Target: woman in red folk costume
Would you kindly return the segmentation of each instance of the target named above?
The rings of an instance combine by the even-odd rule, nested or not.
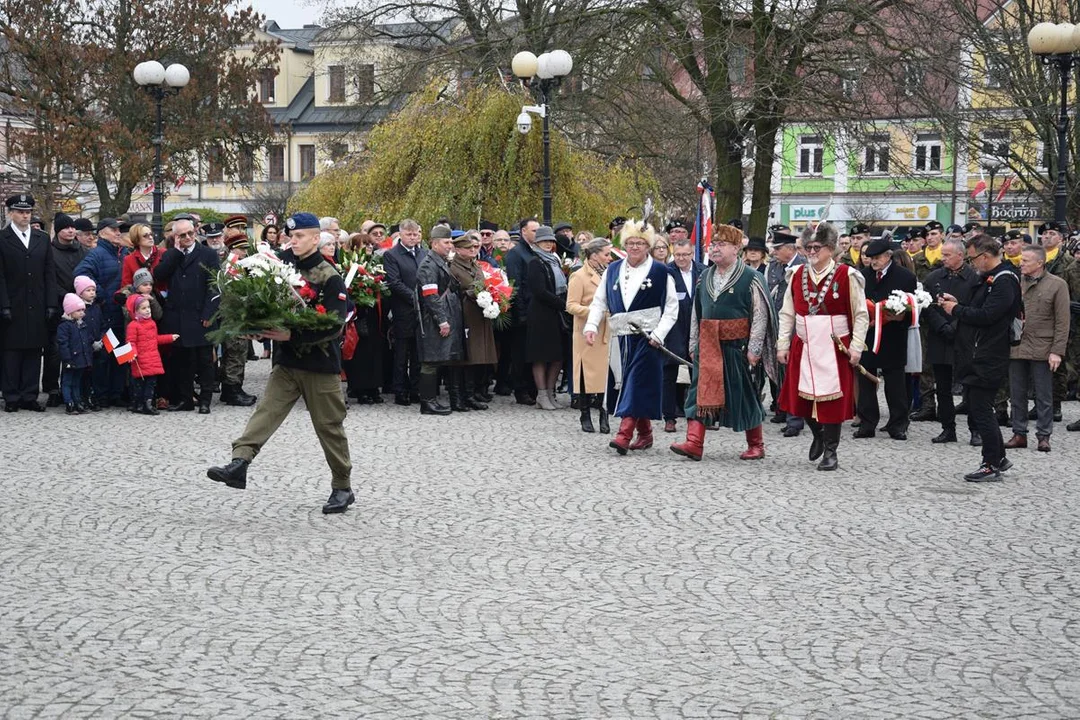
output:
[[[854,373],[864,348],[869,319],[866,307],[863,276],[851,267],[836,262],[833,257],[837,247],[838,233],[831,224],[822,223],[804,247],[810,262],[794,269],[789,281],[779,316],[778,361],[788,366],[779,401],[779,408],[789,414],[805,418],[814,435],[809,455],[811,461],[823,458],[816,469],[830,471],[838,468],[836,451],[839,443],[841,424],[854,416]]]

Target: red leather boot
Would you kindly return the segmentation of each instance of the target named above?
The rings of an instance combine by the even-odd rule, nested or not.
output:
[[[630,450],[641,450],[650,448],[653,444],[653,438],[651,420],[648,418],[639,418],[636,423],[637,433],[637,440],[630,445]]]
[[[626,455],[630,445],[635,427],[636,419],[631,417],[624,417],[621,421],[619,428],[615,436],[609,443],[609,447],[613,448],[621,455]]]
[[[765,458],[765,448],[763,439],[762,426],[760,425],[744,432],[747,440],[748,449],[740,455],[740,459],[745,460],[753,460]]]
[[[703,450],[703,444],[706,430],[704,424],[697,420],[688,420],[687,425],[687,432],[685,441],[681,443],[674,443],[670,445],[670,449],[677,454],[691,459],[697,461],[702,460]]]

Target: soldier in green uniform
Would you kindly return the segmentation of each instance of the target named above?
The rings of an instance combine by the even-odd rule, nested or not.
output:
[[[850,248],[841,255],[839,262],[850,266],[861,271],[863,266],[862,263],[861,252],[863,248],[869,240],[870,234],[870,226],[860,223],[852,227],[850,235]]]
[[[232,338],[223,342],[219,376],[221,380],[221,400],[225,405],[247,407],[256,404],[257,397],[246,393],[243,389],[246,365],[250,354],[250,340],[243,338]],[[242,216],[232,216],[226,220],[224,233],[227,263],[229,258],[235,261],[242,259],[247,255],[248,238],[246,232],[246,218]]]
[[[262,333],[260,337],[274,340],[274,367],[262,399],[249,419],[243,434],[233,442],[232,461],[224,467],[210,467],[207,476],[232,488],[245,489],[248,465],[285,419],[298,399],[303,398],[332,475],[332,493],[321,511],[325,514],[343,512],[355,501],[351,486],[351,463],[348,442],[343,427],[346,409],[340,378],[342,366],[339,340],[346,312],[346,291],[343,279],[318,251],[320,229],[318,217],[309,213],[298,213],[286,221],[292,247],[281,255],[283,261],[294,265],[317,295],[309,304],[324,306],[327,313],[336,313],[342,324],[335,330],[326,332],[275,330]]]
[[[1045,271],[1067,281],[1066,275],[1069,269],[1075,262],[1062,245],[1066,229],[1062,224],[1055,221],[1051,221],[1042,224],[1038,229],[1039,241],[1046,252],[1046,260]],[[1053,422],[1062,422],[1062,403],[1067,395],[1068,375],[1067,362],[1060,365],[1053,375]]]

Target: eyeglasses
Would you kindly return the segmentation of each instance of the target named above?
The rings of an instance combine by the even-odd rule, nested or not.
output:
[[[648,247],[648,242],[643,240],[630,240],[625,243],[625,247]]]
[[[479,234],[483,237],[490,237],[494,235],[494,231],[480,231]]]
[[[142,238],[153,238],[153,234],[149,232],[145,233],[141,233],[140,236]]]
[[[177,233],[173,236],[176,238],[182,238],[195,237],[196,233],[193,231],[189,231],[182,233]]]
[[[824,246],[819,244],[815,244],[811,245],[808,245],[804,248],[807,253],[811,254],[819,252]]]
[[[974,255],[967,255],[968,260],[969,260],[973,261],[986,254],[985,250],[984,252],[980,252]]]

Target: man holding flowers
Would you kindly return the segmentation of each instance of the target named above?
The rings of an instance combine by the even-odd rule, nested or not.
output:
[[[297,293],[305,305],[298,313],[313,309],[319,314],[333,317],[338,321],[328,329],[252,328],[255,338],[275,341],[274,367],[262,398],[240,438],[233,442],[232,461],[224,467],[211,467],[206,474],[212,479],[238,489],[245,489],[247,467],[288,415],[297,400],[303,397],[332,475],[332,494],[322,509],[324,514],[344,512],[355,500],[351,487],[351,462],[347,438],[343,428],[346,409],[340,386],[341,356],[339,340],[346,312],[346,291],[343,279],[318,251],[320,228],[318,218],[310,213],[298,213],[287,220],[286,225],[291,243],[290,249],[282,253],[281,261],[289,273],[295,267],[302,279]],[[273,277],[274,282],[287,282],[280,274]],[[227,293],[227,283],[221,291]]]

